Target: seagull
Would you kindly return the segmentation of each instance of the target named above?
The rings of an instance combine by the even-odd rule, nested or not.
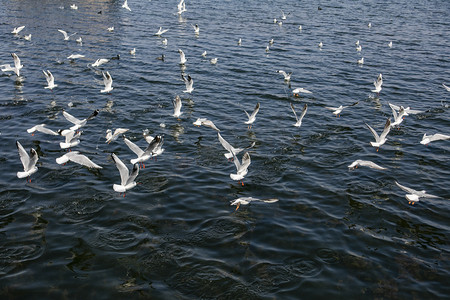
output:
[[[94,67],[98,67],[110,61],[108,60],[110,59],[101,58],[99,59],[98,59],[91,65]]]
[[[206,58],[207,52],[208,51],[204,51],[202,54],[202,57]],[[181,53],[180,54],[181,56]]]
[[[75,4],[70,5],[70,8],[74,10],[77,10],[78,8],[79,7]]]
[[[187,78],[182,74],[181,76],[186,86],[186,90],[182,92],[186,93],[190,93],[194,90],[193,85],[193,80],[189,74],[187,77]]]
[[[397,110],[395,111],[400,111],[402,108],[404,112],[404,116],[408,116],[410,114],[417,114],[422,113],[425,111],[415,110],[414,110],[409,107],[398,106],[393,104],[389,103],[389,105],[391,108]]]
[[[357,63],[360,65],[364,64],[364,57],[362,57],[362,58],[357,60]]]
[[[256,118],[256,116],[259,111],[260,107],[260,103],[258,102],[255,107],[251,115],[250,115],[244,110],[249,120],[244,123],[248,125],[248,129],[250,129]]]
[[[113,89],[112,84],[113,80],[111,76],[107,70],[106,74],[105,72],[102,72],[103,78],[103,82],[105,86],[106,87],[99,92],[103,93],[107,93],[112,91]]]
[[[20,32],[26,27],[24,26],[18,26],[20,27],[15,27],[11,33],[16,35]]]
[[[38,124],[29,129],[27,129],[27,132],[32,134],[33,137],[35,133],[36,132],[41,132],[46,134],[55,135],[60,135],[59,133],[45,127],[47,125],[45,124]]]
[[[115,184],[113,186],[114,191],[121,193],[123,193],[123,197],[125,197],[125,192],[130,189],[136,186],[137,183],[133,180],[138,176],[139,172],[139,168],[138,164],[134,164],[132,170],[129,174],[129,171],[125,164],[113,153],[112,158],[116,166],[119,171],[121,179],[121,185]]]
[[[157,156],[163,153],[165,149],[161,148],[164,142],[162,135],[160,140],[156,145],[152,153],[152,158]],[[154,139],[154,137],[150,136],[148,129],[147,129],[143,131],[143,135],[147,143],[150,144]],[[160,124],[161,127],[165,127],[165,124]]]
[[[43,70],[44,76],[45,74],[46,80],[48,85],[45,87],[43,88],[52,90],[54,88],[58,86],[54,84],[54,77],[50,71],[48,69],[47,71]]]
[[[67,57],[67,59],[71,59],[72,60],[80,58],[84,58],[85,56],[86,55],[76,54],[71,54],[71,55]]]
[[[105,143],[109,143],[108,144],[116,140],[118,140],[117,139],[119,135],[124,133],[130,130],[128,129],[122,128],[116,128],[113,134],[111,129],[107,129],[106,132],[106,139]]]
[[[30,151],[30,156],[19,142],[20,141],[16,141],[16,145],[19,153],[20,159],[22,163],[24,170],[23,172],[17,172],[17,177],[19,178],[23,178],[27,177],[27,182],[31,182],[30,176],[35,173],[38,169],[36,166],[36,164],[39,158],[37,153],[35,149],[31,148]]]
[[[218,60],[218,58],[214,58],[210,60],[210,63],[213,64],[217,64]]]
[[[155,153],[158,146],[162,145],[163,141],[163,137],[159,135],[152,139],[152,140],[146,148],[147,149],[143,150],[138,146],[126,138],[124,138],[124,141],[127,146],[137,155],[137,158],[129,160],[133,164],[139,163],[144,168],[146,167],[145,166],[144,162],[151,158]]]
[[[114,31],[114,26],[110,27],[109,27],[106,29],[110,32]]]
[[[393,44],[391,40],[388,45],[389,48],[392,48]]]
[[[282,70],[278,70],[275,72],[282,74],[284,76],[284,80],[286,81],[290,81],[292,73],[293,72],[286,73],[286,72]]]
[[[220,131],[214,124],[213,122],[205,118],[198,118],[194,123],[193,121],[193,125],[200,127],[201,125],[212,128],[213,129],[217,131]]]
[[[187,62],[187,58],[186,60],[184,52],[180,49],[178,51],[180,55],[180,64],[182,65],[186,63]],[[206,53],[206,51],[204,52]],[[206,56],[206,54],[204,55]]]
[[[278,22],[276,18],[274,18],[273,21],[274,25],[275,24]]]
[[[450,87],[446,86],[443,82],[442,86],[449,92],[450,92]]]
[[[449,135],[439,134],[430,135],[426,135],[426,132],[423,136],[422,141],[420,141],[421,144],[426,145],[431,142],[441,140],[445,140],[450,139],[450,137]]]
[[[63,134],[61,131],[61,135],[65,136],[65,142],[60,142],[60,148],[62,149],[66,149],[71,148],[77,146],[80,142],[79,137],[81,136],[82,132],[83,131],[76,133],[75,130],[65,130]]]
[[[92,119],[98,115],[99,111],[97,108],[88,118],[87,118],[80,120],[70,114],[64,110],[62,112],[63,115],[67,120],[68,121],[74,124],[74,126],[70,127],[70,129],[71,131],[75,131],[86,125],[87,121],[91,120]]]
[[[12,71],[13,72],[19,77],[20,75],[20,71],[23,67],[23,65],[21,63],[20,59],[15,53],[11,53],[12,58],[13,56],[14,63],[14,67],[10,67],[12,66],[9,64],[2,65],[0,66],[2,71],[4,72],[8,72]]]
[[[168,43],[168,42],[167,38],[166,38],[162,40],[162,44],[165,45],[169,44]]]
[[[165,59],[165,55],[163,53],[161,56],[157,57],[157,59],[163,61],[164,63]]]
[[[383,83],[382,74],[380,73],[377,79],[374,83],[373,83],[375,87],[375,89],[370,91],[377,93],[379,96],[379,94],[382,89],[382,87],[381,87]]]
[[[274,40],[273,37],[270,41],[269,39],[269,45],[273,45],[274,44]]]
[[[359,46],[360,45],[360,41],[358,39],[355,43],[356,46]]]
[[[307,111],[308,106],[305,104],[299,118],[297,115],[293,104],[291,103],[290,105],[296,119],[296,123],[293,125],[296,127],[300,127],[302,124],[302,120],[304,117]]]
[[[159,27],[158,33],[157,31],[155,34],[156,36],[160,36],[169,30],[170,29],[164,29],[163,31],[162,27]]]
[[[235,164],[237,170],[236,174],[230,174],[230,178],[239,182],[241,182],[242,186],[244,185],[243,180],[243,178],[247,175],[248,171],[248,168],[251,162],[250,156],[248,152],[247,152],[243,155],[242,160],[242,164],[241,164],[236,156],[236,154],[232,153],[233,155],[233,160]]]
[[[372,26],[372,24],[370,23],[368,23],[368,27],[371,28]]]
[[[267,203],[274,203],[278,201],[279,200],[275,198],[269,199],[259,199],[251,197],[241,197],[234,200],[232,200],[230,205],[236,205],[236,212],[240,206],[241,205],[247,205],[254,201],[259,201]]]
[[[122,6],[122,8],[124,8],[130,11],[132,10],[129,8],[127,0],[125,0]]]
[[[242,42],[241,38],[239,39],[237,44],[240,46],[241,46]]]
[[[396,181],[395,180],[395,184],[404,191],[408,193],[408,194],[405,195],[405,197],[408,201],[409,204],[414,205],[415,203],[420,201],[420,198],[440,198],[439,196],[431,195],[432,194],[427,194],[425,190],[417,191],[413,189],[406,187],[400,184]]]
[[[281,19],[284,20],[288,19],[287,18],[287,15],[289,15],[291,13],[289,13],[286,15],[287,14],[283,14],[285,13],[281,10],[282,15]]]
[[[371,161],[357,159],[348,166],[349,169],[352,170],[358,167],[359,166],[364,166],[375,169],[382,170],[386,170],[387,168],[382,167],[376,164]]]
[[[312,94],[312,92],[303,88],[297,88],[292,91],[294,96],[299,97],[300,93],[311,94]]]
[[[399,126],[403,121],[405,116],[407,115],[403,107],[400,107],[399,110],[398,115],[396,110],[390,102],[389,104],[391,108],[394,120],[391,123],[391,127],[394,128],[395,126]]]
[[[319,48],[322,48],[323,47],[323,43],[321,41],[318,45]]]
[[[132,48],[134,49],[130,50],[130,54],[133,55],[137,54],[136,53],[136,48]]]
[[[30,35],[25,35],[23,38],[28,41],[30,41],[32,36],[32,34],[28,34]]]
[[[194,29],[196,35],[199,35],[200,28],[199,28],[198,24],[194,24],[196,25],[192,25]]]
[[[302,31],[302,25],[299,25],[298,30],[301,31]]]
[[[354,106],[358,104],[360,102],[358,101],[350,105],[346,106],[341,105],[338,107],[324,107],[329,110],[333,110],[333,114],[340,117],[340,112],[341,114],[342,110],[348,107]]]
[[[386,137],[390,130],[391,126],[390,127],[391,122],[390,118],[386,121],[383,131],[379,137],[377,133],[371,126],[370,126],[366,123],[365,123],[367,127],[368,127],[375,139],[375,142],[370,142],[370,143],[373,147],[377,147],[377,152],[379,148],[380,147],[385,143],[387,139]]]
[[[268,53],[270,50],[269,46],[266,46],[265,52]]]
[[[184,12],[186,11],[185,2],[184,0],[181,0],[177,6],[178,11],[176,12],[180,15]]]
[[[78,37],[80,38],[76,39],[76,42],[80,44],[82,44],[82,37]]]
[[[173,105],[174,109],[173,117],[176,117],[179,121],[180,116],[184,113],[181,112],[182,103],[181,98],[177,95],[173,101]]]
[[[362,50],[362,46],[358,44],[356,48],[357,53],[358,52],[361,52]]]
[[[98,165],[93,162],[86,156],[81,154],[77,151],[73,151],[65,154],[60,157],[56,158],[56,162],[59,164],[65,164],[70,161],[74,162],[87,167],[90,168],[102,169],[102,167]]]
[[[219,141],[221,144],[228,152],[224,154],[225,158],[229,159],[227,160],[233,159],[233,152],[235,156],[236,155],[243,151],[244,149],[244,148],[235,148],[228,143],[220,134],[218,131],[218,137]],[[256,143],[251,143],[253,144],[246,148],[245,149],[246,149],[252,148],[255,144]]]
[[[58,31],[64,35],[64,40],[69,40],[70,37],[76,34],[77,33],[74,33],[70,35],[68,35],[66,31],[58,29]]]

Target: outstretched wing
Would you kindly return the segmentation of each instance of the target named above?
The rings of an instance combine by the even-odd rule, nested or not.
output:
[[[396,181],[395,180],[395,184],[404,191],[410,194],[418,194],[418,191],[415,190],[407,187],[400,184]]]
[[[112,158],[116,166],[119,171],[121,179],[121,185],[125,186],[126,185],[129,178],[129,173],[128,169],[122,161],[113,153],[112,156]]]
[[[127,185],[133,182],[138,175],[139,173],[139,166],[138,164],[134,164],[133,167],[133,169],[127,180],[125,185]]]
[[[29,171],[27,169],[29,165],[30,161],[30,158],[27,152],[20,143],[19,141],[16,141],[16,146],[18,150],[20,158],[21,161],[25,171]]]
[[[124,138],[124,141],[129,148],[139,157],[143,155],[144,155],[144,151],[141,149],[135,144],[126,138]]]
[[[376,131],[369,125],[366,123],[365,124],[369,129],[374,137],[376,141],[379,141],[380,138]]]

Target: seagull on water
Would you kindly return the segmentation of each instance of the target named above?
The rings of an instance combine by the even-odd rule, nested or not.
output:
[[[82,40],[83,42],[82,37],[78,37],[80,38],[76,39],[76,42],[81,45],[82,45]]]
[[[180,48],[178,51],[180,55],[180,64],[183,65],[187,62],[187,60],[184,53]],[[206,54],[205,55],[206,57]]]
[[[126,133],[130,129],[120,128],[116,128],[114,132],[114,134],[111,129],[107,129],[106,132],[106,137],[105,135],[106,140],[105,143],[109,143],[108,144],[116,140],[120,134]]]
[[[297,97],[299,97],[300,93],[311,94],[312,94],[312,92],[303,88],[297,88],[292,91],[294,96]]]
[[[349,169],[352,170],[358,168],[358,166],[364,166],[375,169],[382,170],[386,170],[387,168],[382,167],[372,162],[373,161],[363,160],[357,159],[348,166]]]
[[[70,130],[75,131],[86,125],[87,121],[91,120],[92,119],[98,115],[99,111],[97,108],[89,117],[81,120],[73,116],[64,110],[62,112],[63,115],[67,120],[68,121],[74,124],[74,126],[70,127]]]
[[[202,54],[202,57],[206,58],[207,54],[207,53],[206,49]]]
[[[431,142],[441,140],[445,140],[450,139],[450,137],[449,135],[439,134],[439,133],[432,135],[427,135],[426,132],[423,136],[422,140],[420,142],[421,144],[426,145]]]
[[[28,41],[31,41],[32,34],[28,34],[30,35],[25,35],[23,38]]]
[[[382,76],[381,72],[377,78],[377,80],[373,83],[375,87],[375,89],[370,91],[373,91],[371,92],[377,93],[378,96],[379,94],[382,89],[383,79],[382,80]]]
[[[357,53],[358,52],[361,52],[362,50],[362,46],[358,44],[356,48]]]
[[[27,177],[27,182],[31,182],[31,180],[30,176],[35,173],[38,169],[36,166],[36,164],[39,158],[37,153],[35,149],[31,148],[30,151],[30,156],[20,143],[19,141],[16,141],[16,146],[18,150],[19,154],[24,170],[23,172],[17,172],[17,177],[19,178],[23,178]]]
[[[56,158],[56,162],[59,164],[65,164],[71,161],[87,167],[90,168],[102,169],[102,167],[98,165],[93,162],[86,156],[82,154],[81,154],[77,151],[73,151],[65,154],[60,157]]]
[[[172,116],[178,119],[179,121],[179,119],[182,114],[181,110],[182,104],[181,98],[177,95],[173,101],[172,101],[174,109],[174,112]]]
[[[217,64],[218,60],[218,58],[214,58],[210,60],[210,63],[213,64]]]
[[[235,208],[236,212],[240,206],[241,205],[247,205],[251,203],[249,202],[259,201],[267,203],[274,203],[278,201],[280,201],[279,200],[275,198],[269,199],[259,199],[251,197],[241,197],[234,200],[232,200],[230,205],[236,205],[236,210]]]
[[[393,43],[391,40],[388,45],[389,48],[392,48],[393,44]]]
[[[125,0],[122,6],[122,8],[124,8],[130,11],[131,11],[131,10],[128,5],[128,1],[126,0]]]
[[[110,32],[113,32],[114,30],[114,26],[110,27],[109,27],[106,29]]]
[[[139,168],[138,164],[133,164],[133,168],[130,173],[129,171],[125,164],[113,153],[112,158],[116,166],[119,171],[121,179],[121,184],[114,184],[113,187],[114,191],[121,193],[123,193],[123,197],[125,197],[125,195],[126,191],[136,186],[137,183],[134,181],[138,175],[139,173]]]
[[[284,80],[286,81],[290,81],[292,73],[293,72],[286,73],[286,72],[282,70],[278,70],[275,72],[282,74],[284,76]]]
[[[77,33],[74,33],[70,35],[68,35],[66,31],[58,29],[58,31],[64,35],[64,40],[69,40],[70,37],[76,34]]]
[[[362,57],[362,58],[357,60],[357,64],[361,65],[364,64],[364,57]]]
[[[358,104],[360,102],[358,101],[350,105],[345,106],[341,105],[338,107],[324,107],[329,110],[333,110],[333,114],[340,117],[340,112],[341,114],[342,110],[348,107],[354,106]]]
[[[414,205],[415,203],[420,201],[420,198],[441,198],[438,196],[432,195],[425,192],[427,191],[424,190],[418,191],[407,187],[400,184],[396,181],[395,180],[395,184],[404,191],[408,193],[408,194],[405,195],[405,197],[408,201],[409,204]]]
[[[32,134],[33,137],[35,133],[36,132],[41,132],[45,134],[54,135],[60,135],[59,133],[45,127],[47,125],[45,124],[39,124],[37,125],[36,125],[31,128],[27,129],[27,132]]]
[[[217,131],[220,131],[215,125],[213,122],[205,118],[198,118],[194,123],[193,121],[193,125],[200,127],[202,125],[213,129]]]
[[[43,70],[43,75],[44,73],[47,82],[47,86],[43,88],[52,90],[54,88],[58,86],[54,84],[54,77],[50,71],[48,69],[47,71]]]
[[[302,121],[305,115],[306,115],[307,110],[308,106],[305,103],[302,111],[299,118],[297,115],[293,104],[291,103],[290,105],[296,119],[296,123],[293,125],[296,127],[300,127],[302,123]]]
[[[253,126],[252,125],[256,119],[256,116],[259,111],[260,107],[260,103],[258,102],[255,107],[251,115],[248,114],[247,111],[244,110],[244,111],[249,119],[244,123],[248,125],[248,129],[249,129]]]
[[[14,67],[11,67],[10,64],[5,64],[0,66],[0,67],[3,72],[8,72],[12,71],[13,72],[19,77],[20,75],[20,71],[23,67],[23,66],[20,59],[15,53],[11,53],[12,58],[13,56],[14,63]]]
[[[247,152],[243,155],[242,160],[242,165],[235,154],[233,153],[233,160],[237,170],[235,174],[230,174],[230,178],[239,182],[244,186],[243,179],[247,174],[248,172],[248,168],[251,162],[250,156],[248,152]]]
[[[18,26],[20,27],[15,27],[11,33],[16,35],[20,32],[26,27],[24,26]]]
[[[377,151],[376,149],[377,152],[379,148],[380,147],[385,143],[387,139],[386,137],[390,130],[391,126],[391,122],[390,117],[386,122],[383,131],[380,136],[377,133],[373,128],[366,123],[365,123],[367,127],[368,127],[375,139],[375,142],[370,142],[370,143],[373,147],[377,147]]]
[[[85,55],[77,54],[71,54],[71,55],[67,57],[67,59],[74,60],[74,59],[83,58],[85,57]]]
[[[199,35],[200,28],[199,28],[198,24],[194,24],[196,25],[192,25],[194,29],[195,35]]]
[[[399,112],[401,111],[399,110],[403,110],[403,116],[407,116],[411,114],[417,114],[422,113],[425,111],[415,110],[414,110],[409,107],[398,106],[393,104],[389,103],[389,107],[390,105],[391,109],[393,109]]]
[[[108,71],[106,72],[102,72],[103,77],[103,81],[105,88],[100,91],[102,93],[107,93],[112,91],[113,89],[112,84],[113,80],[111,75],[110,75]]]
[[[162,27],[159,27],[158,33],[157,31],[155,34],[156,36],[160,36],[169,30],[170,29],[164,29],[163,31]]]
[[[77,10],[78,8],[79,7],[75,4],[70,5],[70,8],[74,10]]]
[[[182,92],[186,93],[190,93],[194,90],[193,85],[193,80],[189,74],[187,77],[187,78],[182,74],[181,76],[183,81],[184,81],[186,88],[186,90]]]
[[[92,67],[98,67],[110,61],[108,60],[110,59],[101,58],[99,59],[97,59],[92,65]]]
[[[80,142],[79,137],[81,136],[82,132],[83,131],[79,131],[77,134],[75,131],[76,130],[65,130],[59,133],[65,137],[65,142],[60,142],[60,148],[62,149],[66,149],[71,148],[77,146]]]

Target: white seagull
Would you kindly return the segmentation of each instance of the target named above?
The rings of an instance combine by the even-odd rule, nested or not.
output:
[[[180,48],[178,51],[180,55],[180,64],[182,65],[186,63],[187,61],[187,60],[184,53]],[[206,57],[206,54],[205,55]]]
[[[329,110],[333,110],[333,114],[340,117],[340,112],[341,114],[342,110],[348,107],[354,106],[358,104],[360,102],[358,101],[350,105],[345,106],[341,105],[338,107],[324,107]]]
[[[86,55],[76,54],[71,54],[71,55],[67,57],[67,59],[71,59],[72,60],[80,58],[84,58],[85,56]]]
[[[441,140],[445,140],[450,139],[450,137],[449,135],[439,134],[438,133],[433,135],[427,135],[426,132],[423,136],[422,140],[420,142],[421,144],[426,145],[431,142]]]
[[[303,88],[297,88],[292,91],[294,96],[297,97],[299,97],[300,93],[311,94],[312,94],[312,92]]]
[[[25,27],[26,26],[18,26],[20,27],[15,27],[11,33],[13,34],[17,34],[22,31]]]
[[[77,151],[73,151],[65,154],[60,157],[56,158],[56,162],[59,164],[65,164],[70,161],[74,162],[87,167],[89,168],[93,168],[102,169],[102,167],[98,165],[93,162],[86,156],[82,154],[81,154]]]
[[[409,107],[398,106],[393,104],[389,103],[389,106],[393,109],[399,112],[403,109],[403,115],[406,116],[410,115],[411,114],[417,114],[422,113],[425,111],[415,110],[414,110]]]
[[[375,169],[382,170],[386,170],[387,168],[382,167],[372,162],[373,161],[363,160],[357,159],[348,166],[349,169],[352,170],[356,168],[358,168],[358,166],[364,166]]]
[[[302,120],[304,117],[307,111],[308,106],[305,103],[303,109],[300,115],[300,117],[297,116],[295,109],[293,104],[291,103],[290,105],[296,119],[296,123],[293,125],[296,127],[300,127],[302,124]]]
[[[192,25],[194,29],[195,34],[198,35],[199,35],[200,28],[199,28],[198,24],[194,24],[196,25]]]
[[[181,98],[177,95],[173,101],[172,101],[174,109],[174,112],[172,116],[178,119],[178,121],[180,117],[183,113],[181,111],[182,103]]]
[[[213,64],[217,64],[218,60],[218,58],[214,58],[210,60],[210,63]]]
[[[390,127],[391,122],[390,118],[386,121],[383,131],[379,137],[377,133],[371,126],[370,126],[366,123],[365,123],[367,127],[368,127],[375,139],[375,142],[370,142],[370,143],[373,147],[377,147],[377,152],[379,148],[380,147],[385,143],[387,139],[386,137],[390,130],[391,126]]]
[[[31,128],[27,129],[27,132],[32,134],[33,137],[35,133],[36,132],[40,132],[51,135],[60,135],[59,133],[45,127],[47,125],[45,124],[40,124],[36,125]]]
[[[144,168],[145,168],[145,164],[143,163],[155,155],[157,149],[162,145],[163,141],[163,137],[159,135],[152,139],[152,140],[146,148],[147,149],[143,150],[138,146],[126,138],[124,138],[124,141],[129,148],[137,155],[137,158],[129,160],[133,164],[139,163]]]
[[[75,131],[86,125],[87,121],[91,120],[92,119],[98,115],[99,111],[97,108],[88,118],[87,118],[80,120],[70,114],[64,110],[62,112],[63,115],[67,120],[68,121],[74,124],[74,126],[70,127],[70,130]]]
[[[110,59],[101,58],[99,59],[97,59],[92,65],[92,67],[98,67],[110,61],[108,60]]]
[[[79,7],[75,4],[70,5],[70,8],[74,10],[77,10],[78,8]]]
[[[244,148],[235,148],[230,144],[221,136],[219,132],[218,133],[218,137],[219,141],[221,144],[228,152],[224,154],[225,158],[226,158],[229,160],[233,158],[233,152],[235,156],[236,155],[243,151],[244,149]],[[246,148],[245,149],[246,149],[253,147],[255,143],[251,143],[253,144]]]
[[[110,32],[113,32],[114,30],[114,26],[110,27],[109,27],[106,29]]]
[[[293,72],[286,73],[286,72],[282,70],[278,70],[275,72],[282,74],[284,76],[284,80],[286,81],[290,81],[292,73]]]
[[[23,38],[28,41],[30,41],[32,36],[32,34],[28,34],[30,35],[25,35]]]
[[[244,110],[248,118],[248,120],[244,123],[248,125],[248,129],[249,129],[253,126],[252,125],[256,119],[256,116],[259,111],[260,107],[260,103],[258,102],[255,107],[251,115],[250,115]]]
[[[362,57],[362,58],[357,60],[357,64],[361,65],[364,64],[364,57]]]
[[[82,40],[83,42],[82,37],[78,37],[80,38],[76,39],[76,41],[78,44],[82,44]]]
[[[189,74],[187,77],[187,79],[182,73],[182,80],[184,81],[186,88],[186,90],[182,92],[186,93],[190,93],[194,90],[193,85],[193,80]]]
[[[393,43],[391,40],[388,45],[389,48],[392,48],[393,44]]]
[[[114,191],[121,193],[123,193],[124,198],[125,196],[125,192],[130,189],[136,186],[137,183],[134,181],[138,175],[139,173],[139,168],[138,164],[134,164],[132,170],[129,174],[129,171],[125,164],[113,153],[112,158],[116,166],[119,171],[121,179],[121,184],[114,184],[113,187]]]
[[[102,72],[103,77],[103,81],[105,88],[100,91],[102,93],[107,93],[112,91],[113,89],[112,84],[113,80],[111,75],[110,75],[108,71],[106,72]]]
[[[58,31],[64,35],[64,40],[69,40],[70,37],[76,34],[77,33],[74,33],[70,35],[68,35],[66,31],[58,29]]]
[[[362,46],[358,44],[356,48],[356,51],[361,52],[362,50]]]
[[[65,138],[65,142],[60,142],[60,148],[62,149],[66,149],[71,148],[77,146],[80,142],[79,137],[81,136],[82,132],[83,131],[79,131],[77,134],[74,130],[66,130],[63,132],[61,132],[61,136],[62,134]]]
[[[47,82],[47,86],[43,88],[47,89],[51,89],[50,90],[58,86],[55,84],[54,83],[54,77],[50,71],[48,69],[47,71],[43,70],[43,75],[44,73]]]
[[[17,177],[19,178],[23,178],[27,177],[27,182],[31,182],[30,176],[35,173],[38,169],[36,166],[36,164],[39,158],[37,153],[35,149],[31,148],[30,151],[30,156],[20,143],[19,141],[16,141],[16,145],[19,153],[20,159],[22,163],[24,170],[23,172],[17,172]]]
[[[234,200],[232,200],[230,205],[235,205],[237,206],[235,210],[239,210],[237,209],[241,206],[239,205],[247,205],[254,201],[259,201],[267,203],[274,203],[278,201],[279,200],[275,198],[269,199],[259,199],[251,197],[241,197]]]
[[[397,111],[394,107],[396,107],[390,103],[389,104],[390,106],[392,111],[393,117],[393,122],[391,122],[391,127],[394,128],[395,126],[399,126],[403,121],[405,116],[407,116],[407,113],[406,113],[404,108],[403,107],[399,107],[398,114]]]
[[[449,92],[450,92],[450,87],[446,86],[443,82],[442,86]]]
[[[248,172],[248,168],[251,162],[250,156],[248,152],[247,152],[243,155],[242,160],[242,165],[239,161],[235,154],[233,152],[233,160],[237,170],[236,174],[230,174],[230,178],[239,182],[244,186],[243,179],[247,174]]]
[[[116,140],[120,134],[126,133],[130,129],[120,128],[116,128],[113,134],[111,129],[107,129],[106,132],[106,137],[105,135],[106,140],[105,143],[109,143],[108,144]]]
[[[213,122],[205,118],[198,118],[194,123],[193,121],[193,125],[200,127],[202,125],[213,129],[217,131],[220,131],[215,125]]]
[[[405,197],[408,201],[409,204],[414,205],[415,203],[420,201],[420,198],[440,198],[439,196],[431,195],[432,194],[427,194],[425,190],[418,191],[404,186],[395,181],[395,184],[404,191],[408,193],[408,194],[405,195]]]
[[[20,59],[15,53],[11,53],[12,58],[13,56],[14,63],[14,67],[11,67],[10,64],[5,64],[0,66],[2,71],[4,72],[8,72],[12,71],[13,72],[19,77],[20,75],[20,71],[23,67],[23,66]]]
[[[134,49],[130,50],[130,54],[133,55],[137,54],[136,53],[136,48],[132,48]]]
[[[131,10],[128,5],[128,1],[126,0],[125,0],[122,6],[122,8],[124,8],[130,11],[131,11]]]
[[[377,79],[373,84],[374,84],[375,88],[374,90],[370,90],[373,92],[379,94],[382,89],[383,80],[382,78],[382,74],[380,73]]]
[[[185,0],[181,0],[177,6],[177,13],[180,15],[184,12],[186,11],[185,2]]]
[[[163,31],[162,27],[159,27],[158,33],[157,31],[155,34],[156,36],[160,36],[169,30],[170,29],[164,29]]]

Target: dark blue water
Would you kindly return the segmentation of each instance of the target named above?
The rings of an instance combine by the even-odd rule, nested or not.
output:
[[[72,10],[68,1],[8,1],[0,4],[0,64],[12,63],[10,53],[15,52],[22,60],[21,78],[6,73],[0,74],[0,170],[0,294],[2,298],[47,299],[52,298],[87,299],[140,298],[193,299],[204,298],[253,299],[370,298],[406,299],[445,298],[450,294],[449,216],[450,146],[448,141],[419,145],[422,134],[450,133],[450,119],[447,105],[450,95],[441,84],[450,85],[450,1],[417,1],[215,1],[187,2],[181,18],[176,15],[177,1],[129,1],[131,12],[121,8],[122,1],[77,1],[78,10]],[[157,160],[148,161],[136,179],[140,184],[122,197],[111,188],[121,177],[109,155],[114,152],[130,167],[129,160],[135,156],[121,140],[105,145],[106,128],[129,127],[128,138],[144,148],[143,129],[165,136],[164,152]],[[63,138],[42,134],[30,135],[25,130],[42,122],[53,130],[71,127],[60,112],[64,109],[81,120],[99,108],[100,114],[83,127],[82,142],[75,148],[102,166],[103,170],[90,170],[73,163],[61,167],[54,160],[65,152],[58,147]],[[252,161],[243,186],[229,179],[236,166],[225,159],[215,130],[191,125],[199,116],[211,119],[234,147],[255,144],[250,153]],[[380,132],[391,112],[388,102],[424,111],[407,117],[398,129],[393,129],[378,152],[369,143],[373,139],[364,121]],[[18,139],[26,149],[35,148],[39,154],[38,171],[29,183],[15,176],[22,169],[15,143]],[[410,205],[394,182],[441,197]],[[253,203],[236,210],[229,202],[237,197],[278,198],[276,203]],[[350,172],[346,166],[356,159],[371,160],[389,169],[384,172],[363,167]],[[290,103],[299,111],[305,102],[309,107],[302,126],[296,129]],[[252,129],[246,128],[244,110],[251,111],[258,101],[262,106]],[[114,80],[112,94],[102,94],[102,71],[109,71]],[[172,99],[179,94],[183,101],[181,121],[173,117]],[[57,86],[52,93],[45,88],[44,68],[53,72]],[[180,72],[193,76],[195,91],[185,94]],[[346,105],[359,101],[336,118],[325,106]],[[370,91],[379,72],[385,81],[379,97]],[[121,60],[113,60],[97,69],[88,66],[98,59],[119,55]],[[290,90],[302,86],[314,94],[295,99]],[[160,26],[167,29],[167,47],[154,34]],[[293,71],[290,87],[275,70]],[[188,60],[185,69],[179,66],[178,48],[184,51]],[[281,17],[280,9],[290,14],[280,27],[272,19]],[[66,42],[58,29],[77,34]],[[66,57],[74,53],[86,56],[71,63]],[[27,26],[17,37],[10,33],[14,27]],[[355,51],[355,40],[360,40],[362,52]],[[200,34],[195,37],[193,25],[200,25]],[[214,56],[219,59],[215,66],[208,62]],[[32,33],[31,42],[20,37]],[[155,59],[165,53],[166,62]],[[269,39],[275,43],[265,52]],[[364,56],[364,66],[355,62]],[[81,35],[84,44],[74,42]],[[128,54],[135,47],[136,56]],[[207,50],[206,60],[200,55]]]

